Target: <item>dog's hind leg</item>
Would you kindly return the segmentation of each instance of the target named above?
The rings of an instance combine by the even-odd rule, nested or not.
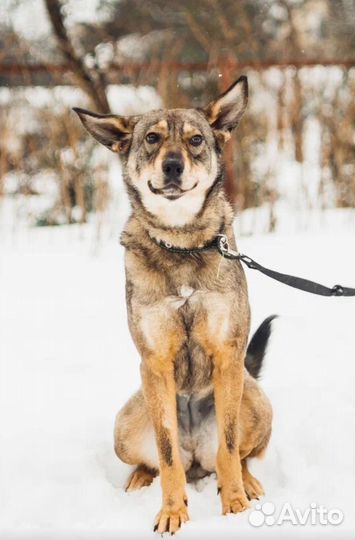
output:
[[[242,471],[242,475],[244,487],[246,493],[249,500],[254,499],[258,499],[265,494],[262,486],[260,482],[252,475],[247,466],[248,458],[255,457],[259,458],[263,457],[263,455],[268,444],[271,432],[271,426],[261,443],[250,452],[247,457],[241,456]]]
[[[246,494],[249,499],[260,498],[264,493],[261,483],[250,473],[247,464],[249,458],[254,457],[261,458],[268,444],[271,432],[272,412],[269,400],[253,378],[246,374],[240,411],[239,437],[240,441],[240,454],[243,484]],[[213,395],[195,403],[195,408],[206,413],[200,420],[198,432],[195,438],[196,442],[195,457],[204,469],[209,472],[214,472],[217,452],[217,426]]]
[[[250,472],[247,466],[247,459],[243,459],[241,462],[242,466],[242,475],[244,488],[246,493],[249,500],[254,499],[258,499],[264,495],[264,491],[260,483]]]
[[[126,491],[132,491],[136,490],[149,486],[157,475],[157,469],[152,469],[143,464],[139,464],[136,468],[131,474],[128,479],[126,485]]]
[[[154,478],[158,472],[159,462],[153,428],[147,409],[145,401],[141,390],[135,393],[118,413],[116,418],[114,432],[114,446],[117,456],[124,462],[131,465],[137,465],[136,469],[131,474],[126,485],[126,491],[132,491],[150,485]]]
[[[244,390],[241,409],[241,427],[240,432],[241,440],[240,453],[242,468],[242,476],[245,491],[249,499],[257,499],[264,495],[264,491],[260,483],[250,472],[247,465],[247,460],[252,457],[262,457],[268,444],[271,435],[272,413],[270,402],[254,378],[247,374],[245,379]]]

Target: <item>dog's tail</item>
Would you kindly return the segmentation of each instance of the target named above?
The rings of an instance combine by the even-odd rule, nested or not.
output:
[[[278,315],[271,315],[263,321],[254,334],[248,346],[245,361],[245,367],[252,377],[256,379],[259,377],[261,368],[271,333],[271,323]]]

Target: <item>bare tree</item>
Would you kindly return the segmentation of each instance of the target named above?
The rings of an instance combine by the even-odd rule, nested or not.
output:
[[[76,53],[72,44],[65,26],[64,21],[61,4],[59,0],[45,0],[45,3],[54,34],[57,40],[59,48],[64,58],[70,67],[76,83],[87,95],[92,103],[93,107],[99,112],[104,113],[110,112],[110,109],[106,94],[104,74],[98,70],[89,70],[85,65],[83,61]]]

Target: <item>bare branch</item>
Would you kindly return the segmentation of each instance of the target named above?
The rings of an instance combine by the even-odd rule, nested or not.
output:
[[[87,69],[82,60],[76,53],[66,30],[59,0],[44,0],[52,27],[58,43],[59,48],[69,66],[77,84],[88,96],[96,110],[103,113],[109,113],[110,109],[102,80],[99,76],[94,77],[92,72]]]

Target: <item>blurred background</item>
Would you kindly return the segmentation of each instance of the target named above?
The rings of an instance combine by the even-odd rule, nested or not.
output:
[[[104,113],[135,114],[161,107],[184,107],[205,105],[243,73],[249,77],[250,101],[246,115],[226,150],[226,192],[241,217],[245,210],[260,208],[245,213],[245,233],[275,231],[282,215],[301,215],[303,225],[312,213],[335,208],[354,208],[355,202],[354,122],[355,118],[354,7],[351,0],[151,0],[4,0],[0,6],[0,224],[14,231],[20,228],[93,222],[100,237],[103,225],[118,222],[127,211],[118,158],[89,139],[71,109],[74,105]]]

